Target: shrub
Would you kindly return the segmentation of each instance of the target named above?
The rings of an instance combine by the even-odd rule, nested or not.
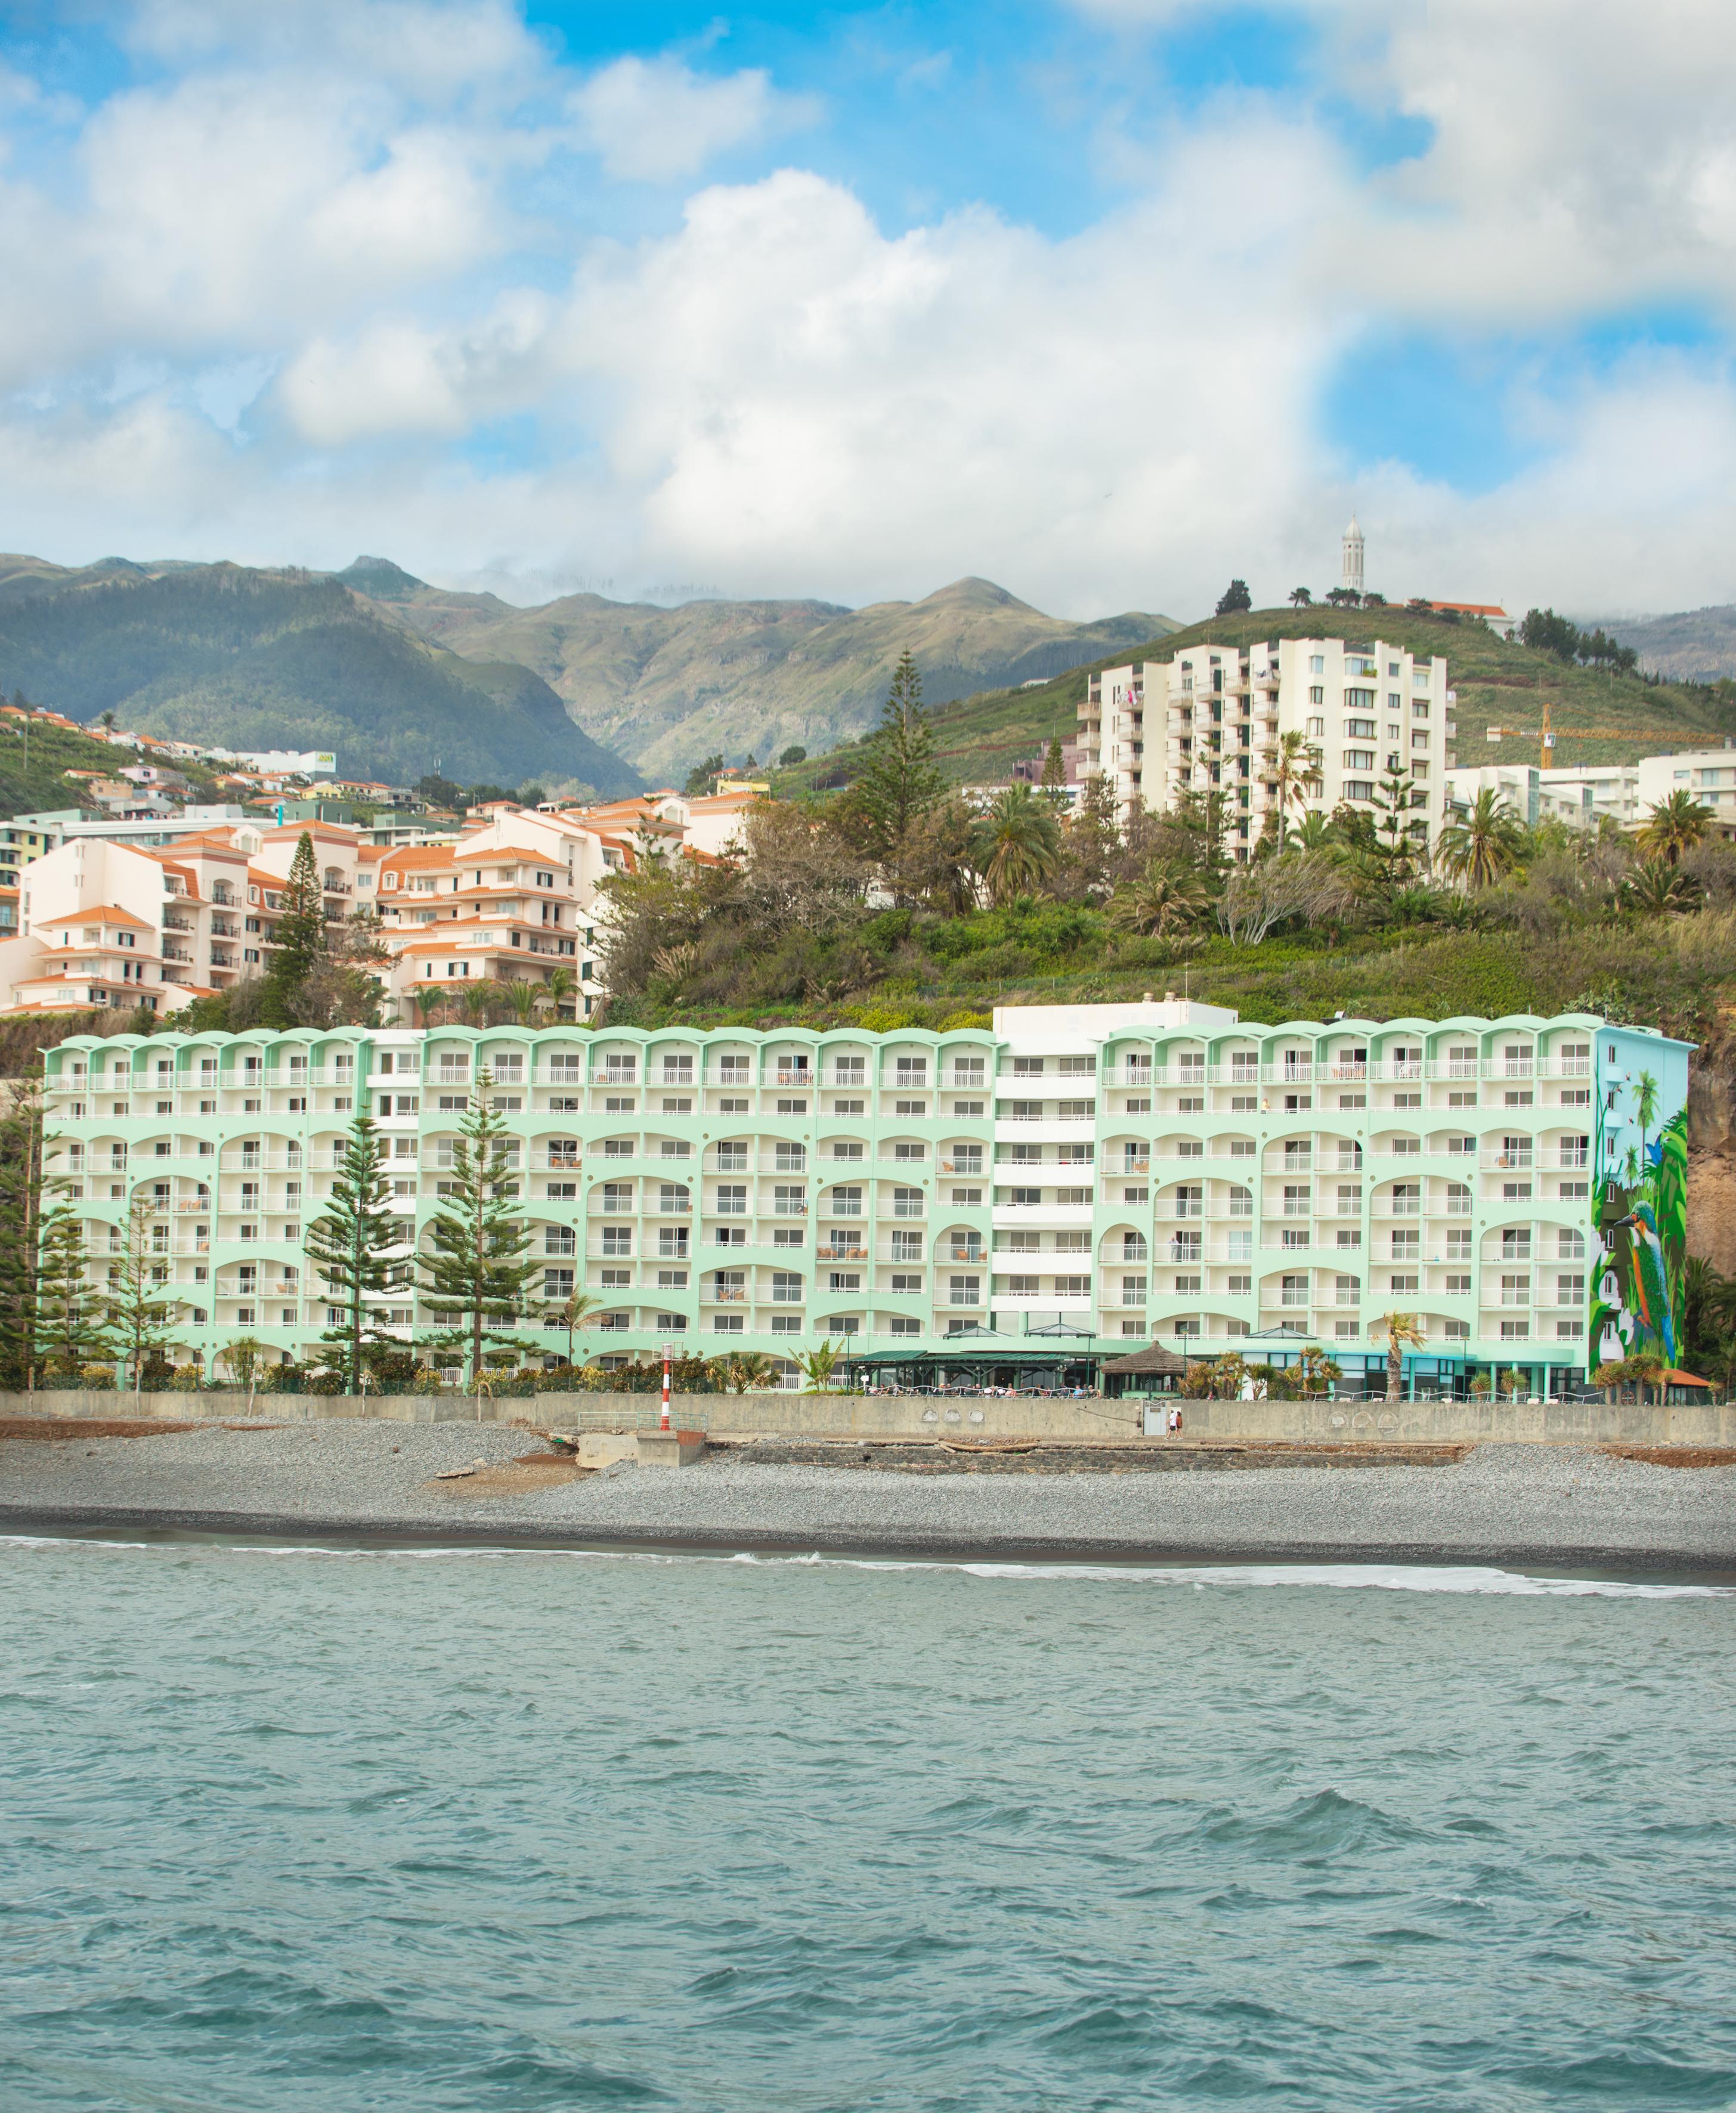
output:
[[[410,1385],[410,1390],[417,1395],[435,1395],[443,1391],[442,1383],[439,1375],[432,1367],[424,1365],[418,1367]]]
[[[200,1367],[194,1362],[177,1366],[169,1384],[173,1391],[198,1392],[203,1385],[203,1376]]]
[[[87,1390],[114,1390],[116,1383],[113,1367],[107,1365],[91,1363],[80,1367],[78,1376],[78,1384]]]

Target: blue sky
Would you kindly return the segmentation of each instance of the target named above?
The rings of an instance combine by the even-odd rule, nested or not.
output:
[[[1236,572],[1265,600],[1332,582],[1342,519],[1356,508],[1382,590],[1614,612],[1735,599],[1736,386],[1730,360],[1736,158],[1722,115],[1736,86],[1736,39],[1724,7],[1676,0],[1668,39],[1637,0],[1582,0],[1565,40],[1555,9],[1506,0],[1287,0],[1265,9],[1183,0],[943,0],[918,7],[510,4],[510,0],[152,0],[83,6],[25,0],[0,12],[0,460],[11,545],[74,563],[109,551],[339,566],[365,548],[432,577],[532,599],[583,582],[624,596],[687,583],[742,595],[914,596],[973,572],[1057,612],[1195,611]]]

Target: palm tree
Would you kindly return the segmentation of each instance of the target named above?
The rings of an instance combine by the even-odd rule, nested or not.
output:
[[[1289,598],[1292,605],[1299,608],[1312,606],[1313,598],[1310,590],[1304,586],[1297,586],[1291,591]]]
[[[991,899],[999,906],[1039,888],[1053,877],[1061,864],[1061,833],[1053,815],[1036,799],[1030,786],[1021,783],[1009,787],[991,805],[979,830],[979,865],[989,884]]]
[[[1693,800],[1687,790],[1677,790],[1654,808],[1637,833],[1638,846],[1649,857],[1661,857],[1671,866],[1677,865],[1682,855],[1702,842],[1714,817],[1711,810]]]
[[[1443,871],[1463,879],[1473,891],[1488,886],[1517,865],[1521,847],[1521,824],[1511,807],[1492,789],[1484,788],[1462,819],[1441,831],[1437,854]]]
[[[809,1390],[818,1392],[827,1391],[839,1356],[839,1351],[828,1338],[817,1349],[805,1353],[797,1353],[794,1360],[806,1381]]]
[[[1642,1070],[1635,1083],[1636,1112],[1641,1134],[1641,1164],[1645,1165],[1647,1134],[1656,1111],[1660,1090],[1657,1079],[1648,1071]]]
[[[756,1352],[743,1351],[733,1353],[724,1361],[724,1375],[728,1384],[736,1394],[742,1394],[766,1385],[777,1369],[769,1355]]]
[[[1261,760],[1268,783],[1275,796],[1268,811],[1264,829],[1281,835],[1285,819],[1291,808],[1305,808],[1310,791],[1318,787],[1323,782],[1320,752],[1299,729],[1281,733],[1276,743],[1263,752]]]
[[[480,1027],[487,1024],[491,1006],[497,994],[498,986],[491,979],[485,979],[468,984],[464,991],[460,1008],[465,1020],[473,1027]]]
[[[1293,827],[1286,825],[1281,848],[1310,851],[1331,850],[1339,846],[1331,819],[1317,810],[1310,810],[1303,815],[1300,822]]]
[[[537,987],[522,977],[517,978],[500,987],[501,992],[521,1026],[529,1028],[539,993]]]
[[[1396,1403],[1402,1398],[1402,1356],[1405,1348],[1420,1349],[1427,1338],[1415,1316],[1396,1312],[1388,1313],[1375,1324],[1376,1337],[1384,1336],[1387,1344],[1387,1401]]]
[[[591,1314],[598,1310],[603,1303],[600,1299],[582,1290],[576,1289],[568,1296],[560,1309],[559,1325],[564,1326],[568,1335],[569,1368],[575,1365],[574,1339],[576,1333],[582,1331]]]
[[[444,1006],[444,995],[437,988],[424,985],[414,988],[411,993],[412,1002],[420,1013],[422,1027],[425,1031],[433,1026],[435,1016]]]
[[[571,997],[575,988],[575,979],[572,971],[563,966],[558,966],[549,972],[537,997],[537,1008],[541,1011],[551,1011],[559,1018],[563,1003]]]
[[[1621,883],[1621,892],[1629,902],[1644,914],[1661,916],[1690,908],[1693,895],[1688,877],[1661,857],[1652,857],[1633,867]]]
[[[1109,914],[1115,924],[1143,934],[1169,936],[1192,927],[1210,906],[1210,893],[1202,878],[1190,869],[1154,858],[1137,879],[1117,892],[1109,906]]]

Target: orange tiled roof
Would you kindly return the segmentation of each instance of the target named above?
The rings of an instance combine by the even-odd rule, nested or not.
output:
[[[154,926],[116,906],[108,905],[76,911],[70,915],[48,920],[48,924],[65,926],[98,921],[128,926],[142,930],[155,930]]]
[[[454,865],[454,847],[450,845],[395,847],[386,851],[384,861],[395,870],[414,871],[443,866],[450,868]]]

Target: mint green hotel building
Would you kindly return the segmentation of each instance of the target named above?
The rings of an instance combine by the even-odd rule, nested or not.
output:
[[[240,1334],[300,1357],[336,1320],[302,1249],[351,1120],[365,1109],[386,1140],[405,1281],[378,1300],[381,1323],[413,1343],[436,1325],[414,1288],[413,1257],[449,1180],[459,1120],[477,1091],[501,1113],[538,1272],[520,1332],[530,1358],[565,1356],[555,1310],[577,1286],[601,1303],[582,1349],[594,1361],[747,1349],[770,1354],[796,1385],[795,1353],[832,1341],[859,1376],[885,1383],[1094,1384],[1104,1365],[1146,1343],[1286,1362],[1311,1342],[1338,1358],[1348,1390],[1384,1371],[1381,1315],[1414,1314],[1427,1340],[1405,1359],[1409,1386],[1461,1390],[1477,1372],[1519,1367],[1534,1390],[1564,1391],[1638,1338],[1622,1234],[1610,1229],[1687,1101],[1688,1045],[1585,1015],[1248,1025],[1225,1009],[1172,999],[1137,1004],[1002,1009],[990,1029],[921,1031],[455,1028],[72,1038],[46,1054],[45,1103],[51,1163],[85,1220],[94,1276],[107,1275],[134,1195],[145,1192],[155,1272],[180,1303],[179,1357],[205,1362]]]

